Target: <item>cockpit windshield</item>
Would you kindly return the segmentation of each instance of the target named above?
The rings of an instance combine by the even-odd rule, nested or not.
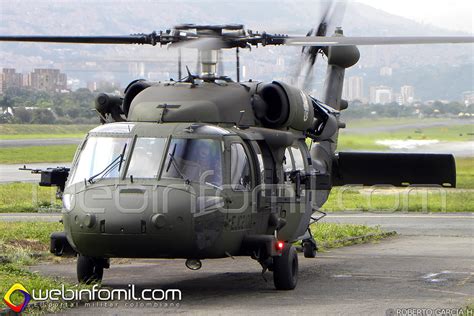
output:
[[[99,135],[93,135],[88,137],[77,159],[69,185],[84,181],[91,183],[106,178],[119,178],[122,173],[121,169],[127,168],[125,177],[157,179],[161,171],[161,178],[175,178],[208,184],[214,186],[221,187],[223,183],[222,176],[222,166],[223,146],[221,141],[210,139],[195,139],[171,138],[167,147],[167,139],[162,137],[138,137],[132,146],[132,137],[111,137]]]
[[[218,187],[222,186],[222,158],[223,150],[221,142],[217,140],[207,139],[181,139],[173,138],[170,143],[162,174],[162,178],[185,178],[185,180],[211,184]]]
[[[123,161],[125,161],[127,157],[120,157],[124,152],[124,148],[128,147],[131,138],[119,137],[104,137],[90,136],[87,140],[80,154],[74,174],[70,182],[72,184],[88,179],[96,175],[100,174],[100,178],[118,178],[120,173],[119,170],[122,163],[112,163],[115,161],[119,162],[119,157]],[[106,172],[102,172],[106,169]]]
[[[158,176],[160,164],[165,148],[166,140],[165,138],[159,138],[139,137],[136,142],[133,151],[127,173],[127,177],[132,176],[135,178],[157,178]]]

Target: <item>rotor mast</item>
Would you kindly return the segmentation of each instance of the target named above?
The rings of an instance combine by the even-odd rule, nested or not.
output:
[[[212,50],[204,49],[206,50],[201,50],[199,55],[198,55],[200,59],[199,61],[201,65],[201,71],[200,78],[207,79],[212,79],[217,77],[217,69],[219,58],[220,50]]]
[[[198,46],[199,51],[198,56],[201,70],[200,77],[204,79],[213,79],[217,77],[217,67],[219,60],[220,49],[213,47],[212,43],[212,39],[216,38],[220,39],[222,36],[222,29],[218,28],[197,28],[196,33],[198,37],[205,38],[210,38],[210,43],[207,45]]]

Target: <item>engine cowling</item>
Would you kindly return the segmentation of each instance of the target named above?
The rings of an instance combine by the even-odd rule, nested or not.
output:
[[[274,82],[263,85],[258,88],[254,97],[254,110],[258,119],[259,119],[263,126],[271,128],[291,128],[296,130],[305,131],[313,127],[314,121],[314,113],[310,97],[299,89],[278,81],[272,81]]]

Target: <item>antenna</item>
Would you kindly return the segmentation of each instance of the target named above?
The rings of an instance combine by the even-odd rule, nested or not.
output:
[[[245,110],[241,110],[240,113],[240,117],[238,123],[237,122],[237,127],[240,127],[240,124],[242,120],[245,113]]]
[[[194,74],[193,76],[188,66],[186,64],[186,68],[188,76],[186,79],[186,82],[188,82],[192,84],[193,85],[195,84],[194,80],[195,78]]]
[[[239,82],[240,82],[240,62],[239,47],[237,47],[236,50],[236,81]]]
[[[178,51],[178,80],[181,80],[182,76],[182,61],[181,48],[179,48]]]
[[[223,51],[221,50],[218,55],[217,66],[217,74],[216,72],[217,77],[223,77],[225,74],[225,70],[223,60]]]

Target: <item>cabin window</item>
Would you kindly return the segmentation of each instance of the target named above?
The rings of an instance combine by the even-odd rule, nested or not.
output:
[[[131,158],[127,174],[127,176],[132,176],[135,178],[157,178],[160,164],[165,147],[166,139],[164,138],[149,138],[139,137],[136,141]]]
[[[222,187],[222,146],[221,141],[209,139],[182,139],[172,138],[170,143],[163,167],[162,178],[180,178],[186,180]]]
[[[233,190],[238,191],[251,191],[251,175],[250,162],[248,157],[242,145],[243,144],[235,143],[231,145],[231,186]]]

